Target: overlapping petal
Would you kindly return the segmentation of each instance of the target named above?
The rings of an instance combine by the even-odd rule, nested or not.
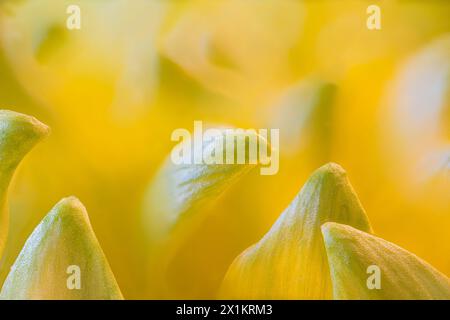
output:
[[[347,178],[345,171],[340,166],[331,163],[319,168],[309,179],[298,195],[290,205],[282,214],[270,230],[259,242],[242,253],[231,265],[224,280],[221,292],[221,297],[237,299],[332,299],[331,280],[329,274],[328,262],[320,230],[321,225],[328,221],[335,221],[351,225],[362,230],[370,232],[371,228],[363,208]]]
[[[411,253],[390,242],[354,228],[350,226],[337,223],[329,222],[322,227],[323,234],[330,267],[334,299],[450,299],[450,279],[442,274],[429,264]],[[368,286],[370,271],[369,266],[376,266],[380,272],[380,285],[378,289]]]

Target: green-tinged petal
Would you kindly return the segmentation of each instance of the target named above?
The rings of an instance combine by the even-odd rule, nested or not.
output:
[[[353,228],[349,226],[330,222],[321,227],[328,256],[333,286],[333,294],[335,299],[450,299],[450,279],[413,254],[387,241]]]
[[[1,258],[8,232],[8,221],[7,194],[9,185],[12,177],[17,167],[26,154],[44,137],[48,134],[49,128],[34,118],[30,116],[7,110],[0,110],[0,258]]]
[[[249,161],[248,153],[244,164],[195,164],[191,162],[187,164],[175,164],[170,156],[150,185],[144,204],[143,215],[145,230],[149,242],[150,276],[150,287],[156,292],[165,296],[170,290],[164,279],[168,264],[184,241],[191,235],[211,211],[210,207],[231,185],[258,164],[251,161]],[[233,138],[237,141],[247,137],[259,139],[259,148],[270,148],[266,140],[257,134],[249,132],[232,133],[224,129],[219,129],[214,139],[204,139],[203,148],[205,154],[214,154],[205,151],[218,150],[223,150],[223,158],[225,163],[227,153],[236,156],[238,144],[225,142]],[[185,140],[174,148],[173,152],[177,152],[191,141]]]
[[[222,285],[221,296],[225,298],[238,299],[309,299],[332,298],[332,290],[327,258],[320,230],[321,225],[328,221],[335,221],[352,225],[363,230],[371,232],[370,226],[364,210],[348,180],[345,172],[340,166],[331,163],[319,168],[309,179],[295,199],[279,218],[268,233],[256,244],[248,249],[238,256],[230,267]]]
[[[5,299],[113,299],[122,299],[122,295],[107,261],[90,224],[89,217],[83,204],[76,197],[69,197],[63,199],[53,208],[32,233],[11,269],[0,294],[0,298]]]

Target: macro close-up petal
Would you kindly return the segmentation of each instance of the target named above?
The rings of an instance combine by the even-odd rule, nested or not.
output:
[[[429,264],[413,254],[383,239],[356,229],[351,226],[330,222],[321,226],[329,261],[333,288],[333,298],[338,299],[405,299],[409,300],[416,299],[450,299],[450,279]],[[380,277],[378,286],[370,286],[372,273]],[[377,271],[371,271],[371,267],[375,267]]]
[[[193,139],[186,139],[175,147],[171,156],[164,164],[151,183],[145,196],[143,210],[143,222],[149,245],[148,257],[150,266],[150,280],[149,285],[152,290],[158,289],[160,294],[170,294],[170,287],[164,283],[167,265],[176,253],[180,246],[207,216],[212,210],[208,210],[221,195],[244,175],[257,166],[256,161],[250,161],[239,164],[226,164],[227,158],[239,156],[236,145],[240,142],[246,144],[246,139],[264,139],[256,134],[243,132],[235,134],[227,132],[227,128],[211,132],[211,136],[207,139],[200,138],[202,143],[199,147],[202,151],[202,159],[194,158],[190,152]],[[225,164],[214,164],[210,161],[215,157],[220,157]],[[172,162],[173,154],[180,157],[179,161],[186,161],[177,165]],[[265,138],[259,148],[268,150],[270,147]],[[169,292],[164,293],[164,286]],[[201,163],[204,159],[206,163]]]
[[[223,283],[222,292],[223,297],[237,299],[332,299],[331,286],[327,257],[320,231],[321,224],[332,221],[348,224],[365,231],[371,232],[371,228],[364,210],[358,198],[349,182],[345,172],[339,165],[331,163],[320,168],[312,174],[305,185],[290,205],[281,215],[266,235],[256,244],[244,251],[233,263],[230,267]]]
[[[119,317],[119,308],[142,308],[159,317],[199,318],[261,316],[290,318],[310,309],[338,313],[342,305],[348,315],[360,301],[334,302],[329,300],[450,300],[450,24],[450,0],[381,0],[201,0],[179,1],[151,0],[0,0],[0,289],[0,300],[17,311],[26,310],[7,300],[147,300],[142,303],[108,302],[107,309]],[[368,310],[382,310],[373,303],[369,302]]]
[[[0,294],[0,298],[7,299],[122,299],[122,295],[104,254],[91,227],[86,209],[80,201],[74,197],[61,199],[36,228],[26,242],[20,254],[11,269]]]
[[[9,219],[8,200],[7,202],[9,184],[17,167],[26,154],[44,137],[48,134],[49,128],[34,118],[23,114],[7,110],[0,110],[0,207],[0,260],[7,239]]]

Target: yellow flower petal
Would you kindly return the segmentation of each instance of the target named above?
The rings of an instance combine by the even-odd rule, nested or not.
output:
[[[85,208],[79,200],[74,197],[70,197],[61,200],[48,214],[31,234],[11,270],[5,282],[0,295],[0,299],[122,299],[122,295],[107,261],[93,231]],[[79,287],[70,282],[78,280]],[[73,279],[74,275],[77,279]]]
[[[320,226],[327,221],[336,221],[349,224],[366,231],[371,231],[366,215],[342,168],[335,164],[327,164],[313,173],[301,191],[290,205],[283,213],[271,229],[259,242],[242,253],[231,265],[224,280],[221,292],[221,297],[235,299],[318,299],[323,298],[328,299],[332,297],[332,291],[327,259],[320,231]]]
[[[8,223],[7,192],[12,177],[18,165],[24,157],[36,144],[39,141],[49,133],[49,128],[34,118],[30,116],[7,110],[0,110],[0,208],[0,258],[1,258],[8,232]]]
[[[145,230],[149,245],[150,273],[150,286],[154,292],[158,292],[158,297],[165,297],[170,289],[164,279],[165,270],[179,247],[196,229],[212,210],[207,210],[231,185],[257,165],[248,161],[243,164],[174,164],[169,157],[150,185],[144,204],[143,215]],[[229,152],[236,156],[236,144],[229,144],[224,142],[222,145],[225,155]],[[203,150],[213,150],[219,140],[204,141]],[[227,141],[235,134],[220,129],[222,137]],[[265,139],[261,139],[259,148],[268,148],[269,146]],[[245,137],[246,133],[236,133],[238,139]],[[262,137],[255,133],[249,135],[257,139]],[[185,141],[174,148],[181,148],[183,143],[189,143]]]
[[[330,222],[325,224],[322,229],[329,261],[333,286],[334,299],[450,299],[450,279],[442,274],[427,263],[411,253],[387,241],[348,226]],[[370,269],[371,265],[379,269],[379,289],[370,285],[370,276],[378,276]]]

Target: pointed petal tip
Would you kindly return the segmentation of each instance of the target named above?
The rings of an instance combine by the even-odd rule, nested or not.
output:
[[[81,220],[90,224],[88,214],[86,208],[78,198],[74,196],[69,196],[62,199],[55,205],[51,211],[51,214],[55,217],[61,217],[59,218],[69,217],[74,218],[78,220]]]
[[[58,205],[59,205],[76,209],[82,208],[84,211],[84,206],[82,203],[76,196],[71,195],[61,199],[58,203]]]
[[[308,179],[307,184],[309,183],[323,185],[321,186],[327,185],[333,188],[340,186],[346,186],[350,187],[350,183],[346,171],[343,167],[336,163],[330,162],[320,167],[313,172]]]
[[[338,164],[333,162],[330,162],[326,164],[317,169],[314,174],[328,176],[333,177],[342,178],[346,177],[347,173],[343,167]]]
[[[35,299],[42,300],[50,299],[77,300],[85,300],[124,299],[106,258],[89,222],[86,210],[82,203],[73,195],[60,200],[52,209],[30,235],[11,269],[0,293],[0,299],[29,300]],[[67,284],[68,279],[66,275],[68,266],[79,266],[79,274],[83,274],[80,290],[68,290]]]
[[[320,189],[322,193],[323,203],[328,203],[325,201],[330,201],[329,204],[333,206],[337,210],[341,212],[340,214],[333,214],[334,218],[345,216],[348,220],[331,220],[335,222],[346,222],[353,221],[357,224],[353,225],[358,229],[371,233],[373,233],[372,227],[370,225],[369,220],[363,207],[348,177],[346,170],[338,164],[330,162],[317,169],[309,178],[306,185],[313,189],[318,188]],[[339,200],[340,204],[336,203],[337,199]],[[331,229],[332,225],[329,226]]]
[[[32,116],[9,110],[0,110],[0,122],[4,122],[8,124],[8,127],[20,128],[21,130],[26,129],[33,134],[38,138],[43,138],[49,135],[51,131],[50,127],[46,125]]]

